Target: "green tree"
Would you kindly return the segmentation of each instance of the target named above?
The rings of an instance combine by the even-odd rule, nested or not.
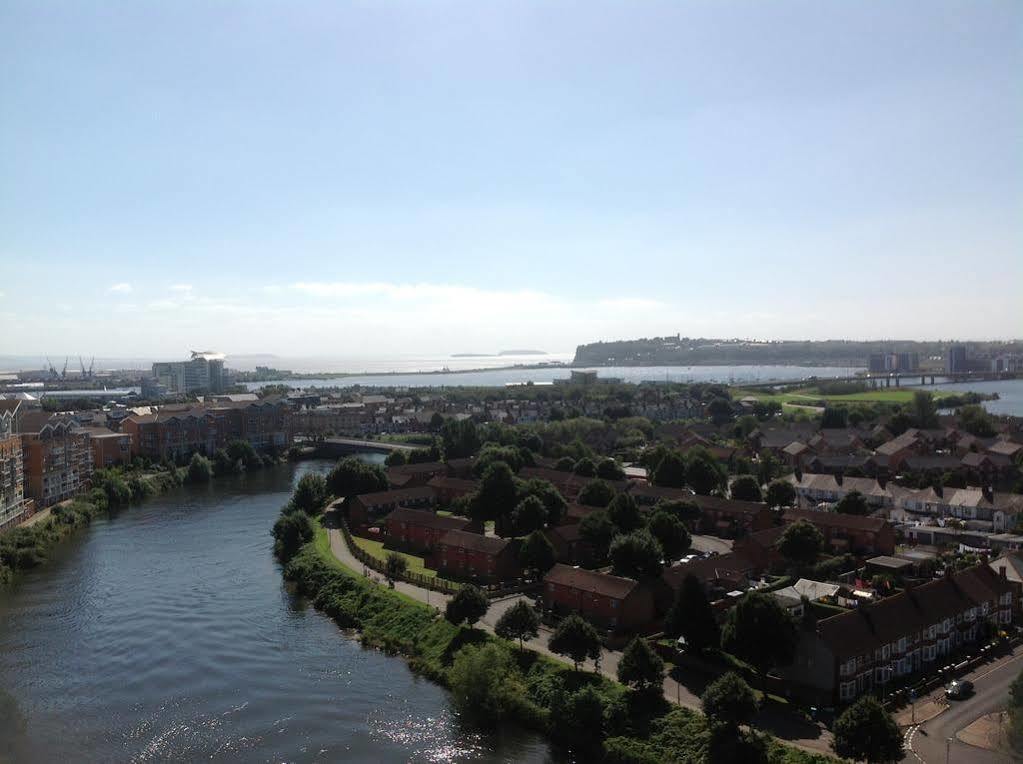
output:
[[[749,414],[738,417],[735,423],[734,430],[736,437],[745,440],[759,425],[757,418]]]
[[[298,509],[306,512],[312,516],[322,511],[324,503],[327,497],[327,485],[324,476],[314,473],[307,473],[300,478],[292,497],[292,504]]]
[[[473,465],[473,471],[476,476],[482,476],[490,465],[498,461],[503,462],[511,468],[512,472],[517,473],[524,465],[523,460],[518,448],[514,446],[503,446],[493,443],[486,443],[478,455]]]
[[[509,651],[498,644],[490,643],[479,645],[465,645],[455,653],[454,660],[447,674],[449,684],[456,706],[470,720],[479,725],[490,726],[511,715],[524,693],[521,676]]]
[[[727,672],[707,686],[700,698],[703,711],[713,727],[722,732],[733,735],[737,734],[740,726],[748,723],[756,712],[758,707],[757,698],[752,688],[735,672]]]
[[[272,534],[275,539],[274,550],[277,557],[283,562],[289,561],[304,545],[312,540],[314,535],[314,530],[309,517],[304,511],[294,511],[280,516],[273,527]]]
[[[676,517],[688,528],[692,528],[700,520],[702,513],[699,507],[694,501],[688,500],[662,500],[654,506],[655,513],[661,511],[669,513]]]
[[[824,543],[823,535],[813,524],[805,520],[800,519],[788,526],[782,534],[777,543],[778,550],[787,561],[798,567],[807,566],[816,562]]]
[[[604,480],[613,481],[620,481],[625,480],[625,474],[624,470],[615,459],[609,457],[600,461],[597,466],[597,477]]]
[[[651,517],[648,523],[648,528],[650,532],[659,543],[667,560],[676,560],[691,546],[691,536],[683,523],[673,514],[662,509],[657,509]]]
[[[703,495],[708,495],[714,490],[723,486],[727,477],[724,469],[706,450],[700,447],[696,447],[689,450],[686,454],[686,480],[696,493]]]
[[[587,685],[572,693],[560,693],[553,699],[550,717],[558,722],[552,725],[552,733],[557,741],[577,751],[594,751],[600,747],[604,736],[605,716],[605,704],[600,694],[592,685]]]
[[[519,550],[519,561],[524,569],[533,573],[537,579],[555,564],[556,554],[554,548],[542,531],[535,530],[526,537]]]
[[[912,405],[913,417],[916,427],[923,429],[929,429],[938,427],[938,418],[937,407],[933,396],[930,392],[924,391],[916,391],[913,396]]]
[[[599,660],[601,645],[599,637],[593,626],[579,616],[574,614],[566,617],[559,623],[548,643],[549,649],[556,654],[566,656],[573,662],[575,669],[579,670],[582,663],[587,659]]]
[[[720,642],[720,632],[712,609],[702,585],[694,575],[689,574],[683,580],[665,620],[665,631],[671,636],[676,637],[681,636],[685,638],[687,649],[698,653],[708,648],[718,646]]]
[[[493,520],[498,521],[501,530],[519,502],[519,482],[508,465],[503,462],[493,462],[485,472],[472,502],[471,513],[473,519],[482,521]]]
[[[686,461],[681,453],[675,450],[665,452],[660,461],[654,469],[651,475],[651,481],[654,485],[663,487],[682,488],[686,483]]]
[[[759,502],[763,500],[760,485],[757,479],[752,475],[740,475],[731,483],[731,498],[738,500],[754,502]]]
[[[794,657],[799,637],[797,626],[795,622],[772,595],[758,592],[746,593],[729,612],[722,634],[722,645],[724,649],[750,664],[763,674],[774,666],[789,665]]]
[[[391,582],[404,576],[408,567],[408,562],[406,558],[398,552],[393,551],[388,553],[385,563],[385,574],[389,582]]]
[[[826,406],[823,412],[820,425],[822,429],[842,429],[847,427],[848,418],[848,412],[846,408],[841,406],[837,407]]]
[[[757,465],[757,477],[760,484],[768,484],[776,477],[783,473],[784,467],[774,455],[770,451],[766,451],[759,454]]]
[[[572,472],[575,465],[575,460],[569,456],[563,456],[556,462],[555,467],[556,470],[566,472]]]
[[[576,462],[573,468],[574,474],[584,477],[596,477],[597,473],[597,469],[593,460],[587,457],[584,457]]]
[[[198,453],[194,453],[189,463],[187,477],[189,482],[194,483],[207,483],[212,478],[213,472],[211,461]]]
[[[837,755],[844,758],[876,764],[899,761],[904,757],[903,737],[892,717],[888,714],[878,700],[871,696],[865,696],[846,709],[835,721],[833,732],[834,736],[832,746]]]
[[[960,426],[971,434],[977,437],[994,437],[997,433],[994,423],[988,413],[980,405],[967,405],[958,410]]]
[[[520,496],[532,496],[538,498],[543,504],[546,511],[546,523],[551,526],[559,524],[567,511],[567,503],[562,495],[549,481],[534,478],[525,481],[521,485]]]
[[[441,435],[445,459],[465,458],[471,456],[477,452],[481,446],[477,425],[470,419],[459,420],[453,419],[447,419],[441,430]]]
[[[388,483],[386,475],[381,467],[367,464],[355,457],[348,457],[338,462],[328,475],[326,481],[329,492],[335,496],[345,498],[375,492],[388,490]]]
[[[384,461],[385,466],[389,467],[400,466],[407,464],[407,458],[404,450],[396,449],[387,454]]]
[[[505,611],[499,619],[495,627],[495,633],[503,639],[518,640],[521,651],[524,649],[524,640],[538,638],[540,621],[534,609],[524,600],[519,599],[512,607]]]
[[[645,528],[628,534],[617,535],[611,542],[609,552],[614,575],[637,579],[658,576],[662,569],[663,551],[658,541]]]
[[[869,514],[869,507],[865,498],[860,492],[854,490],[850,492],[837,502],[835,506],[835,511],[839,513],[854,515],[865,515]]]
[[[438,432],[442,430],[445,420],[443,416],[438,412],[434,412],[430,419],[429,426],[430,432]]]
[[[625,647],[617,668],[618,681],[640,692],[656,690],[659,695],[664,681],[665,671],[664,661],[650,648],[646,641],[637,636]]]
[[[578,498],[579,503],[586,506],[597,507],[607,507],[615,495],[614,489],[606,482],[602,480],[592,480],[583,487],[580,492]]]
[[[447,603],[445,611],[445,619],[450,623],[456,626],[466,623],[471,627],[481,618],[485,615],[489,607],[489,600],[483,591],[473,585],[466,585],[461,587]]]
[[[789,507],[794,505],[796,501],[796,492],[793,484],[785,480],[774,480],[768,486],[765,498],[768,505],[773,508],[785,507]]]
[[[630,494],[622,493],[613,496],[607,507],[607,513],[610,520],[621,533],[627,533],[643,527],[644,521],[636,502]]]
[[[246,470],[256,470],[262,468],[263,463],[261,458],[250,442],[246,440],[237,439],[229,442],[225,448],[230,459],[237,463],[240,461],[244,466]]]
[[[603,560],[607,557],[610,544],[616,533],[616,527],[609,519],[606,510],[589,513],[581,520],[579,531],[580,535],[592,549],[596,560]]]
[[[510,516],[512,532],[516,535],[523,535],[532,533],[544,527],[547,520],[547,509],[539,498],[530,495],[522,499],[515,507]]]

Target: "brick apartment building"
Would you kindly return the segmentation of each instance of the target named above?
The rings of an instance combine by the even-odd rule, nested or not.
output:
[[[436,495],[433,489],[426,486],[376,492],[357,496],[350,499],[348,503],[348,519],[353,532],[363,529],[367,526],[377,522],[385,516],[400,507],[417,509],[432,508],[436,503]]]
[[[634,580],[561,564],[557,564],[545,575],[541,602],[544,609],[557,615],[578,614],[595,625],[615,633],[644,633],[650,629],[655,620],[654,594]]]
[[[24,494],[33,500],[37,508],[43,508],[73,497],[88,486],[93,467],[91,446],[88,433],[82,429],[70,418],[34,410],[21,416],[18,425],[22,442],[24,470]]]
[[[24,475],[22,442],[17,430],[16,421],[21,402],[16,400],[0,400],[0,531],[19,523],[31,512],[33,505],[31,501],[26,501],[24,489]]]
[[[441,516],[431,511],[403,507],[399,507],[385,516],[381,524],[382,536],[387,545],[420,552],[430,552],[445,534],[452,530],[471,530],[472,521],[466,518]]]
[[[486,584],[497,584],[510,581],[521,576],[522,570],[518,560],[518,542],[512,539],[491,537],[463,530],[451,530],[442,537],[435,547],[432,559],[433,567],[440,573],[456,578],[474,580]]]
[[[126,432],[116,432],[104,427],[84,427],[83,429],[88,433],[93,457],[93,469],[109,468],[128,464],[132,458],[132,439],[130,434]]]

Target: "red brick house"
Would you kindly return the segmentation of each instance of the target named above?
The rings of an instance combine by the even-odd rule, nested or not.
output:
[[[432,557],[432,565],[438,572],[455,578],[478,581],[485,584],[496,584],[518,578],[523,573],[518,558],[519,543],[515,540],[486,536],[464,530],[450,530],[435,545]]]
[[[693,492],[687,489],[657,486],[647,483],[635,482],[630,493],[639,506],[652,506],[662,501],[691,500],[695,497]]]
[[[424,486],[435,476],[448,474],[448,466],[442,462],[423,462],[425,463],[408,464],[392,467],[387,470],[388,478],[392,486],[409,487]]]
[[[115,432],[104,427],[87,427],[83,430],[88,431],[93,457],[93,463],[94,469],[108,468],[129,463],[132,457],[132,442],[131,435],[126,432]]]
[[[594,624],[615,633],[641,634],[652,630],[656,617],[653,596],[649,589],[634,580],[557,563],[545,576],[541,600],[544,610],[559,615],[578,614]]]
[[[478,482],[471,480],[451,477],[444,475],[436,475],[425,484],[436,492],[438,503],[442,506],[446,506],[456,499],[474,493],[478,488]]]
[[[575,473],[540,467],[523,467],[520,471],[518,476],[523,480],[536,479],[545,480],[551,483],[562,495],[566,500],[571,501],[577,497],[583,486],[591,480],[574,474]]]
[[[740,536],[770,527],[774,524],[775,515],[764,503],[743,501],[710,496],[695,495],[690,498],[701,510],[700,529],[705,533],[728,536]]]
[[[792,522],[801,519],[809,521],[821,531],[826,545],[834,554],[849,552],[856,554],[883,555],[895,555],[895,533],[891,525],[886,519],[872,516],[860,516],[826,511],[795,509],[785,509],[784,517],[785,521]]]
[[[382,536],[385,542],[392,546],[424,552],[430,551],[446,533],[452,530],[468,530],[473,523],[468,518],[440,516],[431,511],[403,507],[399,507],[388,514],[381,523]]]
[[[363,528],[378,521],[384,516],[399,507],[416,508],[432,508],[436,502],[436,496],[433,489],[425,486],[377,492],[353,497],[348,503],[348,517],[352,530]]]
[[[569,523],[545,529],[543,533],[550,542],[554,548],[557,562],[571,565],[582,565],[589,564],[592,559],[592,546],[583,539],[580,533],[580,527],[578,523]]]

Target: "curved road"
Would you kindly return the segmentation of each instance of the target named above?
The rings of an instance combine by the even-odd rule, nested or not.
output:
[[[970,677],[975,686],[974,695],[963,701],[951,701],[949,709],[931,720],[911,729],[907,736],[908,742],[906,756],[902,761],[912,764],[947,764],[1003,764],[1014,761],[1012,756],[967,745],[956,738],[957,733],[983,715],[1005,708],[1009,686],[1023,668],[1023,653],[1019,653]]]

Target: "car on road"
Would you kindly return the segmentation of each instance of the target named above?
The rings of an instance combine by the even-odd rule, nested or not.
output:
[[[968,680],[954,680],[947,685],[945,689],[945,694],[946,698],[956,700],[965,698],[972,694],[974,687],[972,682]]]

